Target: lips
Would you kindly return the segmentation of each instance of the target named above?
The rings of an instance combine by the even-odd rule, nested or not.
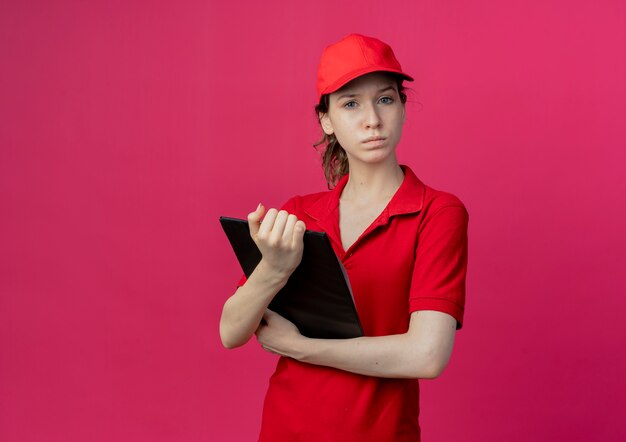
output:
[[[373,136],[375,137],[370,137],[364,140],[363,143],[366,143],[376,141],[380,141],[385,140],[385,137],[379,136]]]

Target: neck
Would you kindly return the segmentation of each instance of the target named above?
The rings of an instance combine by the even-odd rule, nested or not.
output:
[[[350,170],[348,180],[342,192],[341,198],[345,200],[356,200],[360,202],[365,203],[382,199],[388,199],[395,193],[402,183],[404,176],[403,172],[398,164],[396,159],[392,158],[387,162],[375,165],[359,163],[349,165]]]

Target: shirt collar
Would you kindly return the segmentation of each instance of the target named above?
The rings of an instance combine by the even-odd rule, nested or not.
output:
[[[404,173],[404,178],[400,186],[381,214],[380,222],[385,222],[392,216],[420,212],[423,207],[426,187],[407,165],[399,165]],[[347,173],[339,180],[334,189],[327,193],[308,208],[305,208],[305,212],[314,219],[319,221],[323,221],[338,209],[340,196],[348,180],[349,175]]]

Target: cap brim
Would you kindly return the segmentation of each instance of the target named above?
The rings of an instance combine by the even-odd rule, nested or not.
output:
[[[321,98],[322,95],[332,93],[336,91],[351,81],[363,75],[374,72],[387,72],[397,74],[404,78],[405,80],[410,81],[414,81],[414,78],[407,74],[399,70],[389,69],[388,67],[374,66],[368,66],[368,67],[351,72],[348,74],[341,77],[330,85],[326,87],[323,91],[321,91],[318,98]]]

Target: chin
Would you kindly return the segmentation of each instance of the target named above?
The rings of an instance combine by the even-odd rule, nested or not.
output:
[[[372,151],[360,156],[356,159],[359,161],[366,164],[379,164],[387,162],[394,154],[393,152],[383,151]]]

